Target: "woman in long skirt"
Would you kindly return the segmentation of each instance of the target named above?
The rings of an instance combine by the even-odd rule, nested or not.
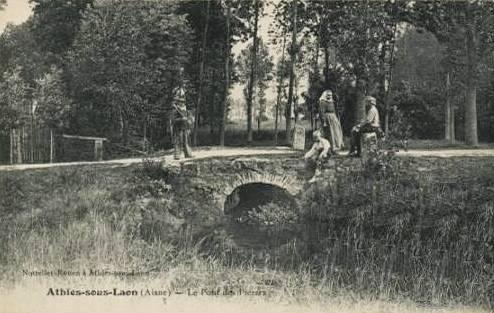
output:
[[[332,153],[342,149],[344,145],[343,139],[343,135],[341,125],[336,113],[333,95],[331,90],[324,91],[319,99],[320,116],[324,132],[325,137],[330,141]]]

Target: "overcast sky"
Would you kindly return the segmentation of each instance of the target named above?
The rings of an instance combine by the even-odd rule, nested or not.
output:
[[[12,23],[17,24],[24,22],[31,14],[31,9],[28,3],[28,0],[7,0],[7,5],[2,12],[0,10],[0,32],[4,32],[3,31],[8,22]]]

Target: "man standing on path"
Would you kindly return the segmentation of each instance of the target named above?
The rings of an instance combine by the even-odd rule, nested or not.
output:
[[[181,150],[183,150],[185,157],[189,158],[193,157],[189,142],[189,130],[188,130],[191,118],[186,106],[186,102],[185,91],[183,87],[183,69],[180,69],[179,78],[179,85],[174,91],[172,107],[173,111],[173,133],[174,155],[174,159],[179,160],[181,156]]]
[[[363,121],[352,128],[351,137],[351,144],[349,156],[353,156],[360,157],[361,153],[361,137],[363,133],[374,133],[379,134],[380,130],[380,124],[379,113],[376,106],[376,98],[369,96],[364,98],[366,109],[366,117]]]

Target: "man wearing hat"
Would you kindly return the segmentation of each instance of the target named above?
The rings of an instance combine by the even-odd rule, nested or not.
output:
[[[174,153],[174,157],[177,161],[181,156],[181,151],[182,149],[186,158],[191,158],[192,154],[191,149],[189,145],[189,133],[188,129],[190,121],[189,111],[187,111],[186,102],[185,91],[182,86],[181,73],[179,78],[180,82],[180,86],[175,89],[174,91],[172,107],[173,111],[172,113],[173,123],[173,133]]]
[[[336,113],[332,90],[328,90],[324,91],[319,99],[319,112],[322,125],[324,132],[325,137],[330,141],[331,145],[331,150],[333,153],[337,150],[340,150],[343,146],[343,135],[341,125]]]
[[[363,133],[371,133],[375,132],[376,134],[380,132],[380,124],[379,113],[376,106],[376,99],[371,96],[366,96],[364,99],[366,110],[366,117],[361,123],[357,125],[352,128],[351,137],[351,144],[349,156],[353,156],[360,157],[361,153],[361,137]]]

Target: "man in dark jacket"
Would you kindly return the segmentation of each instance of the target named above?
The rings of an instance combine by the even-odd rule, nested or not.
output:
[[[172,102],[173,112],[172,111],[173,126],[173,133],[174,153],[174,157],[177,161],[181,156],[181,151],[182,149],[186,158],[192,158],[192,152],[189,143],[189,129],[190,125],[191,117],[187,109],[186,104],[185,91],[181,85],[174,90],[173,104]]]

